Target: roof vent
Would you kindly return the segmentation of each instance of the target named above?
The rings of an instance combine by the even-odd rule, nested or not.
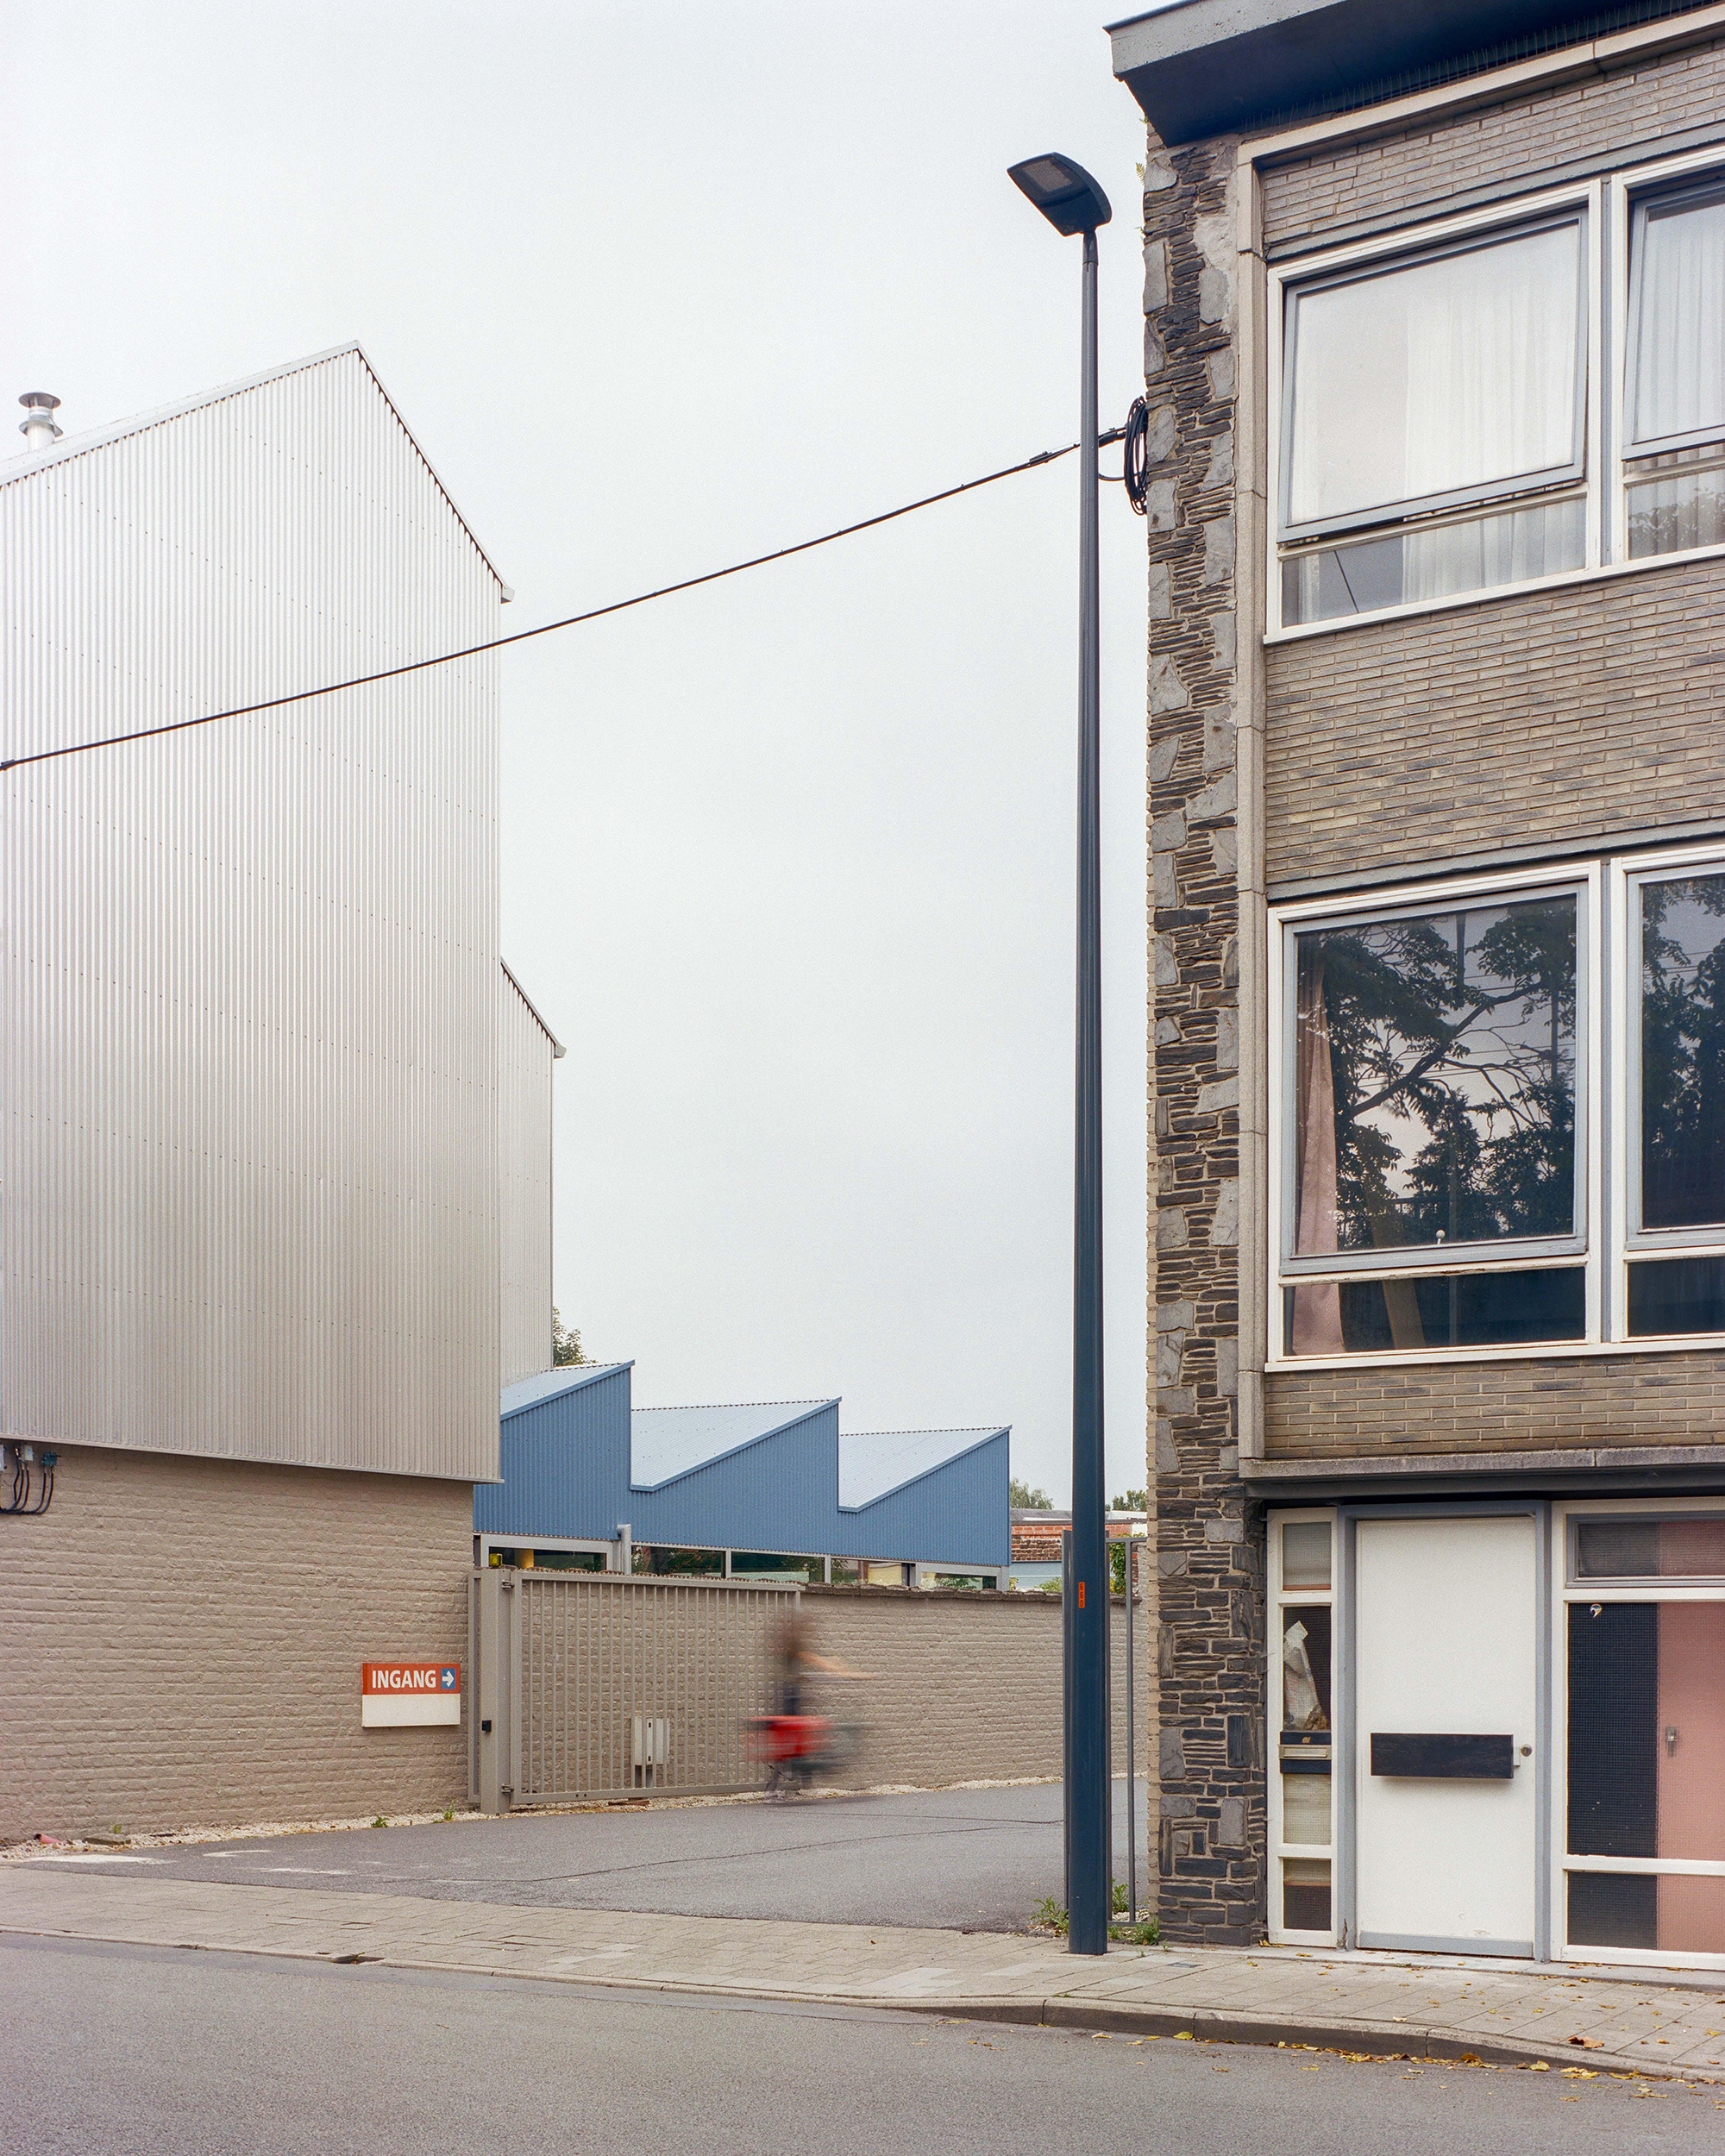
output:
[[[61,437],[62,430],[52,417],[61,401],[56,397],[42,391],[22,394],[18,400],[28,414],[19,428],[26,438],[28,449],[32,451],[46,450]]]

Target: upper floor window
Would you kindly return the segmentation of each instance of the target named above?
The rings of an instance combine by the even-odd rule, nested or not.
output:
[[[1633,204],[1630,230],[1630,320],[1624,405],[1625,497],[1628,550],[1630,559],[1725,543],[1725,184],[1716,181],[1640,198]]]
[[[1280,913],[1276,1105],[1278,1352],[1291,1357],[1446,1352],[1725,1335],[1725,856],[1634,859],[1386,905],[1289,906]]]
[[[1269,625],[1272,632],[1565,578],[1657,555],[1725,546],[1725,176],[1691,157],[1540,198],[1512,222],[1503,213],[1476,212],[1408,238],[1355,247],[1271,272],[1272,329],[1281,391],[1273,404],[1275,502]]]

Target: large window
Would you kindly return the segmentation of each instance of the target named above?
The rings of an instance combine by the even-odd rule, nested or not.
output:
[[[1700,874],[1640,874],[1628,879],[1630,924],[1638,962],[1629,1059],[1635,1083],[1629,1184],[1631,1209],[1627,1332],[1633,1337],[1725,1332],[1725,871]]]
[[[1474,212],[1408,238],[1360,245],[1271,272],[1272,324],[1281,379],[1276,405],[1275,515],[1270,627],[1273,633],[1612,567],[1663,555],[1725,546],[1725,179],[1715,151],[1712,172],[1697,157],[1578,185],[1509,213]]]
[[[1403,904],[1286,907],[1277,918],[1276,1332],[1271,1352],[1298,1358],[1521,1351],[1559,1344],[1725,1335],[1725,859],[1658,857],[1558,873],[1544,884],[1412,893]]]

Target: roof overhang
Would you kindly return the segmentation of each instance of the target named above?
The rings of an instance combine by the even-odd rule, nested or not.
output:
[[[1517,40],[1571,25],[1578,41],[1596,33],[1604,10],[1578,0],[1172,0],[1172,3],[1109,26],[1114,75],[1128,85],[1157,135],[1168,145],[1245,130],[1276,117],[1329,103],[1345,105],[1366,89],[1408,72],[1514,46]]]

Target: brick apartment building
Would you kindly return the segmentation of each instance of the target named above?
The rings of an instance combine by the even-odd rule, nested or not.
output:
[[[1144,205],[1149,493],[1158,1396],[1153,1456],[1160,1595],[1161,1914],[1165,1935],[1725,1967],[1725,731],[1719,724],[1725,559],[1725,7],[1570,5],[1188,0],[1113,28],[1113,65],[1150,122]]]

